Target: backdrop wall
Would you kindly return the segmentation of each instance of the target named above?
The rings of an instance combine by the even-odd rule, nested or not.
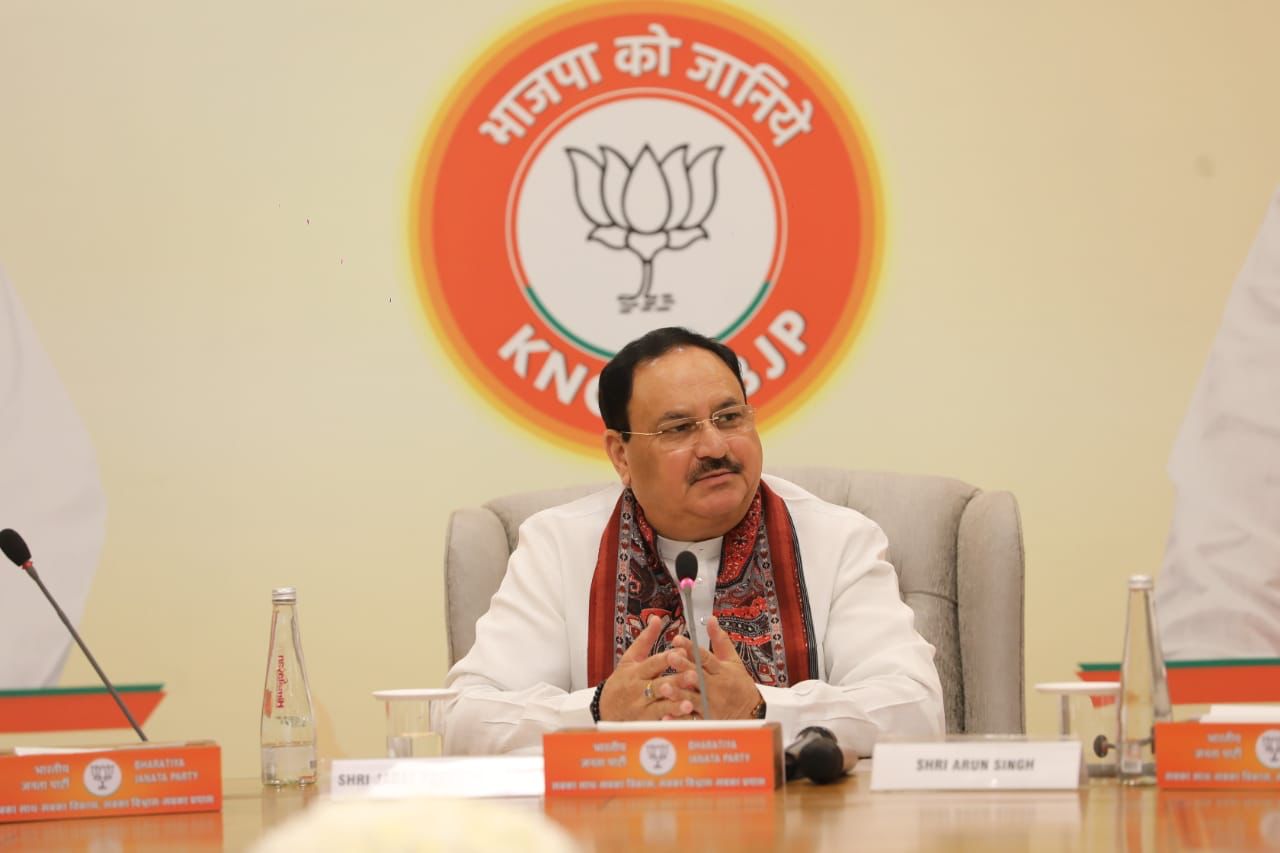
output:
[[[94,440],[107,500],[107,538],[81,628],[110,675],[121,682],[165,681],[169,694],[148,726],[151,738],[216,737],[229,775],[257,774],[257,731],[272,585],[296,584],[312,688],[320,707],[323,757],[370,756],[382,749],[382,723],[372,689],[437,685],[445,675],[441,557],[450,509],[512,491],[610,478],[606,462],[550,444],[492,408],[458,372],[423,316],[407,240],[414,168],[433,115],[461,73],[499,37],[549,5],[537,2],[409,3],[48,4],[10,0],[0,10],[0,261]],[[1270,2],[1093,4],[754,2],[736,5],[780,29],[826,69],[861,116],[878,161],[886,214],[884,263],[868,320],[845,358],[802,408],[765,430],[766,461],[947,474],[1018,496],[1027,544],[1027,684],[1070,677],[1075,662],[1119,655],[1125,576],[1158,569],[1171,506],[1164,464],[1234,277],[1280,173],[1280,112],[1274,108],[1280,7]],[[1029,695],[1032,731],[1052,730],[1052,707]],[[92,684],[91,668],[73,652],[61,682]],[[56,593],[57,566],[42,569]]]

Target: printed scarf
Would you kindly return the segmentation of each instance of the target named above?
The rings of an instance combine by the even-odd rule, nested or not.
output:
[[[786,504],[762,481],[743,520],[724,536],[712,612],[731,639],[743,663],[759,685],[785,687],[817,677],[816,649],[796,536]],[[651,654],[670,648],[675,637],[686,633],[685,616],[678,587],[658,556],[654,532],[629,487],[622,492],[603,533],[590,591],[588,632],[588,684],[597,684],[606,679],[652,615],[662,618],[662,633]],[[707,639],[703,631],[698,638],[705,647]]]

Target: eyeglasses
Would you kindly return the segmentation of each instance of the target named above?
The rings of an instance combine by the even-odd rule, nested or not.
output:
[[[722,409],[703,419],[684,418],[659,424],[659,429],[653,432],[631,431],[618,431],[624,436],[646,436],[654,438],[656,443],[667,449],[681,449],[695,444],[704,423],[714,426],[722,436],[730,437],[750,432],[754,428],[755,418],[755,408],[747,404],[740,404]]]

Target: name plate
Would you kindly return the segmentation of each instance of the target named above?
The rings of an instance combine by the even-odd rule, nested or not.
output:
[[[1280,722],[1209,723],[1192,721],[1183,722],[1157,723],[1155,727],[1157,780],[1159,787],[1174,789],[1221,789],[1246,788],[1280,791]]]
[[[771,793],[783,782],[781,728],[777,723],[717,721],[655,724],[601,724],[597,729],[569,730],[543,735],[546,798]]]
[[[491,756],[336,760],[332,762],[330,794],[332,799],[389,799],[426,796],[462,798],[509,797],[537,797],[543,794],[543,757],[538,755],[513,755],[509,756]]]
[[[117,747],[77,749],[21,749],[0,754],[0,823],[41,820],[187,812],[219,811],[222,803],[220,748],[210,740],[190,743],[142,744]]]
[[[1024,789],[1045,790],[1078,788],[1080,784],[1083,766],[1082,744],[1076,740],[1007,740],[967,739],[921,742],[880,742],[874,747],[871,786],[872,791],[907,790],[991,790]]]

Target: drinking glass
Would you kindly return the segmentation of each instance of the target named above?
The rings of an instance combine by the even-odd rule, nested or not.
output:
[[[375,698],[384,702],[386,718],[386,742],[388,758],[419,758],[440,756],[442,749],[442,738],[433,720],[432,703],[457,696],[456,690],[433,688],[379,690],[373,693]]]
[[[1058,697],[1059,735],[1077,739],[1082,742],[1085,770],[1090,778],[1107,778],[1116,776],[1117,761],[1113,747],[1116,736],[1116,704],[1120,689],[1119,682],[1072,681],[1035,684],[1037,692]]]

